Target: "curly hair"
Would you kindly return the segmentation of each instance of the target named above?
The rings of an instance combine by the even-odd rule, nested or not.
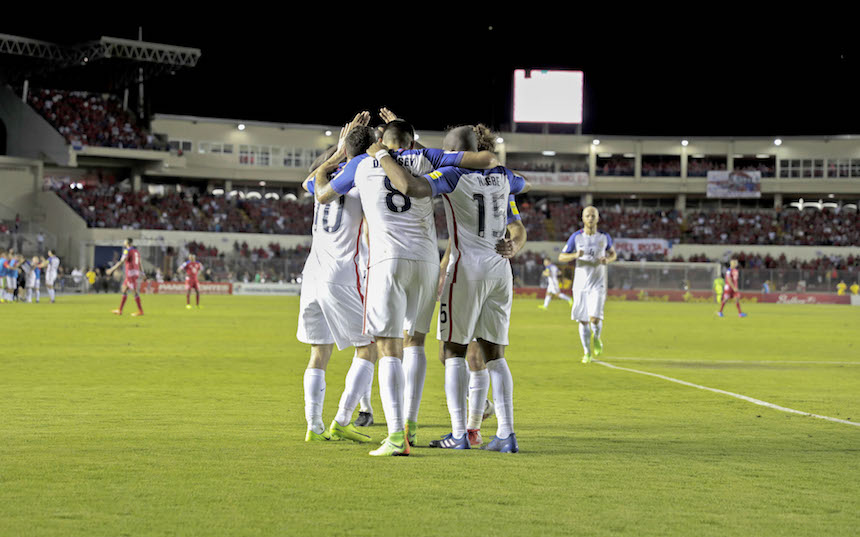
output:
[[[491,131],[490,128],[483,124],[478,124],[472,127],[477,139],[477,147],[479,151],[488,151],[495,152],[496,134]]]

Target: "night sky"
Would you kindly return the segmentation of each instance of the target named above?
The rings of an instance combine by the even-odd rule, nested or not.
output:
[[[73,24],[19,18],[0,22],[0,32],[63,43],[81,42],[105,35],[136,39],[138,24],[144,26],[144,40],[201,48],[202,56],[197,68],[147,84],[151,112],[295,123],[341,124],[359,110],[387,106],[420,129],[439,130],[454,124],[484,122],[498,129],[509,129],[512,71],[516,68],[567,68],[584,70],[586,90],[584,132],[607,135],[702,136],[743,136],[860,134],[858,95],[860,45],[848,18],[831,13],[826,18],[798,12],[782,22],[769,13],[758,14],[721,4],[721,14],[684,12],[681,21],[674,12],[612,13],[612,9],[540,14],[528,17],[490,15],[498,9],[482,9],[469,14],[448,4],[405,11],[369,4],[360,18],[337,11],[322,14],[291,6],[278,13],[256,5],[250,11],[203,21],[204,13],[226,9],[211,3],[197,12],[175,13],[167,23],[118,17],[110,22],[89,19]]]

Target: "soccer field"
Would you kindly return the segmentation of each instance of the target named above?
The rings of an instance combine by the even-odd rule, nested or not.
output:
[[[203,310],[185,310],[183,296],[143,296],[145,316],[113,315],[119,295],[60,297],[57,303],[0,305],[0,536],[231,535],[721,535],[856,535],[860,524],[860,344],[860,307],[747,304],[748,318],[716,318],[709,304],[607,302],[603,361],[625,370],[579,362],[583,352],[566,303],[554,301],[547,312],[537,310],[538,300],[515,300],[508,360],[514,377],[515,426],[521,453],[437,450],[419,447],[451,430],[435,338],[428,339],[428,373],[419,423],[418,446],[409,457],[376,458],[366,455],[373,446],[339,442],[305,443],[302,379],[309,349],[295,340],[298,298],[203,296]],[[352,352],[336,352],[328,368],[324,422],[332,421]],[[844,421],[830,421],[760,405],[700,387],[715,388],[775,405]],[[387,434],[374,378],[375,426],[366,429],[378,441]],[[492,436],[496,423],[493,417],[483,424],[485,440]],[[639,372],[652,373],[698,386],[683,385]]]

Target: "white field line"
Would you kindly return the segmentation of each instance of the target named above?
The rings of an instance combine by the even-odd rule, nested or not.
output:
[[[718,364],[774,364],[787,365],[796,364],[807,365],[811,364],[832,365],[851,365],[860,366],[860,361],[800,361],[778,360],[759,360],[755,361],[747,360],[695,360],[673,359],[667,359],[643,357],[612,357],[614,361],[654,362],[688,364],[707,364],[711,363]]]
[[[610,368],[654,377],[675,383],[699,389],[729,396],[755,404],[784,412],[806,416],[824,420],[839,423],[860,427],[860,422],[854,422],[826,416],[814,414],[777,405],[743,395],[718,389],[708,387],[661,375],[649,372],[616,366],[606,362],[596,360],[594,363]]]

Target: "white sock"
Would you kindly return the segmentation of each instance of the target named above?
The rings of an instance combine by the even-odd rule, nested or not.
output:
[[[360,412],[374,413],[371,402],[372,389],[373,385],[373,380],[374,372],[372,371],[368,388],[366,392],[360,399]]]
[[[345,389],[340,400],[338,411],[335,418],[338,424],[344,426],[350,423],[353,413],[362,395],[368,392],[368,385],[372,382],[374,369],[374,364],[358,357],[354,357],[350,368],[347,374],[345,382]]]
[[[409,421],[417,422],[418,415],[424,387],[426,374],[427,365],[425,353],[423,345],[422,346],[408,347],[403,349],[403,369],[405,377],[404,402],[405,404],[405,419]]]
[[[570,296],[569,298],[568,296],[563,294],[559,294],[558,297],[563,300],[568,301],[570,300]]]
[[[27,291],[27,296],[26,301],[31,304],[32,300],[33,289],[28,287]]]
[[[55,291],[52,289],[48,289],[48,292],[51,302],[54,302],[55,298]]]
[[[325,381],[325,370],[313,368],[309,368],[305,370],[304,379],[305,414],[309,429],[313,430],[316,434],[321,434],[325,429],[322,419],[322,415],[326,384]]]
[[[39,302],[40,298],[40,289],[37,288],[35,292],[36,296],[36,302]]]
[[[464,356],[445,359],[445,390],[448,409],[451,417],[452,431],[454,437],[461,438],[466,431],[466,406],[467,386],[466,381],[467,369],[466,362]]]
[[[591,324],[591,329],[593,333],[595,338],[599,338],[602,330],[602,321],[603,320],[599,319],[595,322]]]
[[[591,331],[588,323],[579,323],[579,329],[581,342],[583,346],[585,354],[590,354],[590,341]]]
[[[379,367],[378,380],[383,408],[388,428],[389,435],[404,431],[403,404],[403,397],[405,380],[403,365],[400,359],[395,357],[382,357],[379,361]]]
[[[544,303],[544,307],[548,307],[549,304],[552,299],[552,294],[551,296],[548,292],[545,297]]]
[[[510,434],[514,432],[513,425],[513,382],[511,372],[504,357],[487,362],[487,367],[492,384],[494,403],[495,403],[498,426],[496,436],[502,439],[507,438]]]
[[[485,369],[478,371],[470,371],[469,392],[469,411],[467,429],[480,429],[482,423],[490,382],[489,372]]]

